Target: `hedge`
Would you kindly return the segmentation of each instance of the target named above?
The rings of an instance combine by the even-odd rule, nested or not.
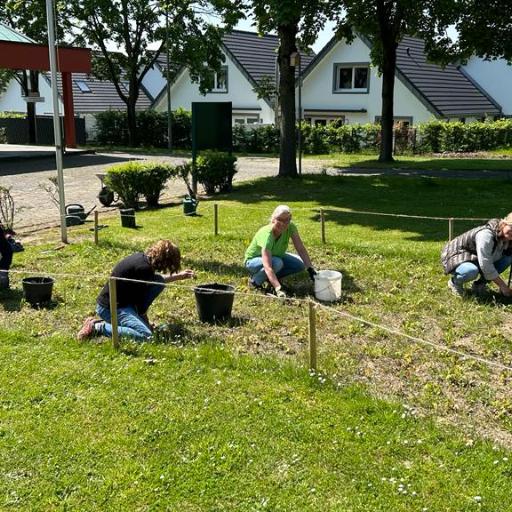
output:
[[[138,144],[144,147],[167,147],[168,119],[166,112],[158,112],[154,110],[145,110],[136,113]],[[127,146],[129,143],[126,111],[119,111],[109,110],[95,115],[96,123],[96,142],[103,145],[120,146]],[[191,148],[191,113],[179,108],[176,112],[172,112],[172,144],[174,148],[187,149]]]
[[[497,121],[474,122],[465,124],[458,122],[450,122],[435,120],[409,128],[396,128],[394,136],[396,153],[405,152],[423,153],[428,152],[470,152],[488,150],[503,147],[509,147],[512,143],[512,119],[502,119]],[[321,154],[337,152],[353,153],[363,150],[378,150],[380,142],[380,126],[376,124],[352,124],[344,125],[335,122],[325,126],[302,123],[302,147],[305,154]],[[278,153],[280,138],[279,128],[272,125],[234,125],[233,130],[233,151],[240,153]],[[137,113],[139,143],[144,146],[167,147],[167,114],[149,110]],[[123,146],[128,144],[126,112],[108,111],[97,115],[98,143]],[[173,111],[173,146],[177,148],[191,149],[191,113],[183,110]]]

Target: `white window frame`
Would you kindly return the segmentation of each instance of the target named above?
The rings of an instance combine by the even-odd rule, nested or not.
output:
[[[241,113],[237,114],[233,114],[232,119],[232,125],[242,125],[247,126],[256,125],[261,123],[261,119],[259,113]],[[256,122],[248,123],[248,119],[254,120]]]
[[[369,63],[335,63],[333,71],[333,94],[368,94],[370,90],[370,68]],[[351,88],[340,88],[339,79],[339,69],[352,69],[352,79]],[[364,88],[354,88],[355,78],[355,69],[367,69],[367,86]]]
[[[221,69],[222,71],[225,75],[225,85],[223,88],[219,88],[218,85],[218,73],[214,71],[213,82],[213,86],[211,90],[209,91],[210,93],[223,94],[228,93],[228,67],[226,66],[222,66]]]

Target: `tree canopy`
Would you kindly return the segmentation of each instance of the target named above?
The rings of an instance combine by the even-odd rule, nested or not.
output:
[[[336,35],[340,38],[344,38],[349,42],[353,40],[355,32],[366,38],[371,44],[371,61],[382,75],[382,111],[381,115],[382,137],[380,156],[380,161],[392,161],[393,112],[394,108],[393,100],[396,65],[396,51],[399,43],[406,35],[422,37],[425,41],[427,52],[432,52],[443,41],[448,40],[447,29],[454,19],[455,7],[455,0],[429,0],[421,2],[414,0],[332,0],[331,9],[338,24]]]
[[[279,176],[297,176],[296,157],[296,146],[295,65],[291,60],[292,55],[299,51],[307,51],[309,47],[315,40],[326,20],[328,4],[327,0],[246,0],[246,6],[252,12],[256,20],[258,31],[263,34],[271,32],[277,33],[279,37],[279,46],[277,58],[279,71],[279,81],[278,94],[280,114],[280,155]],[[259,95],[264,94],[269,95],[268,89],[264,92],[258,91]]]
[[[94,67],[101,76],[113,82],[120,97],[127,106],[130,141],[133,145],[136,139],[135,108],[143,79],[168,43],[172,64],[189,68],[192,79],[204,83],[212,69],[216,70],[220,68],[223,58],[220,48],[222,33],[236,22],[240,13],[236,3],[225,0],[160,0],[70,0],[66,3],[73,27],[72,31],[75,42],[91,47],[101,52],[102,64]],[[165,20],[166,15],[169,21],[167,31]],[[119,51],[113,52],[111,47],[116,47]],[[225,27],[217,26],[219,22]]]

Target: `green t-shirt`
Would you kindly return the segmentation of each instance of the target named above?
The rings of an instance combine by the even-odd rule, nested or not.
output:
[[[268,249],[272,255],[272,256],[281,257],[286,253],[290,237],[298,232],[297,228],[293,222],[292,221],[278,239],[274,238],[272,231],[272,224],[267,225],[259,229],[255,235],[245,253],[245,261],[257,257],[261,257],[263,248]]]

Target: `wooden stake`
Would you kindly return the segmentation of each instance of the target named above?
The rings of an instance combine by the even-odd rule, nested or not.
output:
[[[311,300],[309,303],[309,340],[310,348],[309,361],[310,369],[317,370],[317,350],[316,327],[316,315],[314,303]]]
[[[322,243],[324,244],[326,243],[325,230],[325,220],[324,211],[321,207],[320,211],[321,225],[321,231]]]
[[[449,218],[449,240],[450,242],[453,238],[453,224],[454,220],[453,218]]]
[[[218,205],[216,202],[214,205],[214,233],[216,237],[218,234]]]
[[[112,341],[114,349],[118,350],[119,346],[118,321],[117,310],[117,285],[115,277],[109,277],[109,287],[110,309],[111,315],[112,337]]]
[[[98,237],[98,212],[96,211],[94,211],[94,241],[95,245],[98,245],[99,242]]]

